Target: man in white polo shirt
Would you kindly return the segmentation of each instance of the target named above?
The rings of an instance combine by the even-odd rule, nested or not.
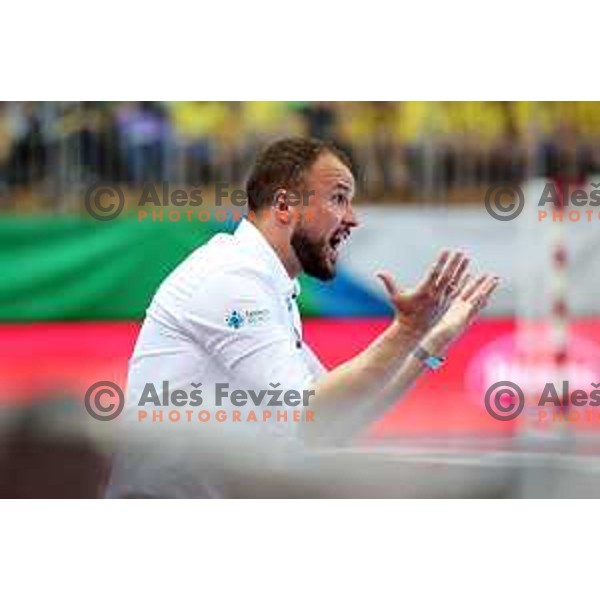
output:
[[[248,402],[242,406],[228,406],[228,397],[219,405],[226,417],[212,428],[233,433],[293,438],[308,444],[335,444],[347,442],[390,406],[424,369],[440,366],[445,348],[464,331],[488,300],[499,281],[488,274],[472,280],[467,273],[469,259],[461,252],[442,252],[420,283],[413,290],[399,290],[389,272],[379,274],[395,309],[395,317],[381,335],[354,358],[328,373],[304,341],[296,300],[300,289],[295,278],[302,272],[322,280],[334,278],[341,246],[358,222],[352,203],[355,184],[349,161],[335,146],[316,140],[293,138],[273,143],[258,158],[247,184],[248,205],[253,218],[242,222],[234,235],[220,234],[191,254],[162,284],[150,305],[130,363],[127,397],[131,408],[137,409],[149,382],[158,390],[165,381],[171,389],[202,389],[204,410],[216,408],[215,387],[221,384],[232,390],[292,390],[308,392],[309,402],[277,410],[279,419],[244,418],[258,406]],[[155,444],[150,450],[118,456],[109,493],[113,496],[226,496],[218,474],[187,456],[187,474],[179,473],[178,455]],[[265,418],[264,402],[259,408]],[[165,431],[172,424],[161,423]],[[197,436],[203,433],[196,423]]]

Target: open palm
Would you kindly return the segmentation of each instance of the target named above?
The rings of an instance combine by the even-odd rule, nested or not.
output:
[[[413,331],[424,334],[449,308],[453,299],[464,290],[470,278],[466,271],[469,265],[470,261],[462,251],[451,252],[446,250],[441,253],[420,282],[412,289],[405,290],[398,287],[390,273],[382,272],[377,274],[386,288],[391,302],[395,309],[397,319],[404,325],[410,327]]]

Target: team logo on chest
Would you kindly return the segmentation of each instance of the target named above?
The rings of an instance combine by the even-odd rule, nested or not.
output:
[[[242,310],[234,310],[236,309],[230,311],[226,314],[225,321],[228,326],[234,329],[239,329],[246,324],[251,325],[255,325],[266,322],[269,318],[270,312],[268,309]]]
[[[226,316],[225,321],[228,326],[234,329],[238,329],[244,325],[245,318],[242,312],[235,310],[231,310]]]

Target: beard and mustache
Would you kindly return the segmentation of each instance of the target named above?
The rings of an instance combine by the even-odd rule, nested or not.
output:
[[[328,281],[335,278],[338,255],[337,249],[341,243],[349,234],[348,228],[339,228],[331,236],[324,236],[320,239],[313,239],[304,228],[300,227],[292,233],[291,244],[302,267],[305,273],[322,281]]]

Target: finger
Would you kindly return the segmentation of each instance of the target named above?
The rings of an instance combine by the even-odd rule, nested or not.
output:
[[[458,286],[462,280],[463,276],[465,273],[470,263],[470,259],[464,255],[456,270],[450,282],[451,285]]]
[[[454,292],[450,295],[450,300],[453,300],[458,297],[463,293],[471,278],[471,275],[467,272],[462,278],[458,284]]]
[[[470,302],[472,303],[474,313],[479,313],[486,306],[491,295],[498,285],[498,278],[494,277],[488,277],[484,283],[480,286],[479,291],[470,298]]]
[[[437,281],[451,253],[447,250],[443,250],[439,255],[437,259],[434,264],[430,267],[423,280],[421,285],[435,287]]]
[[[436,291],[443,292],[452,279],[464,256],[463,252],[456,252],[454,255],[453,254],[444,268],[436,284]]]
[[[449,298],[453,298],[456,297],[457,293],[463,283],[464,275],[470,263],[470,259],[464,255],[453,272],[450,280],[442,292],[444,294]]]
[[[479,287],[479,292],[472,295],[471,298],[472,308],[471,308],[468,320],[469,324],[472,324],[486,307],[489,299],[491,295],[498,285],[499,283],[499,277],[486,276],[478,278],[484,280]]]
[[[492,294],[498,286],[500,279],[494,275],[494,277],[490,277],[488,281],[483,285],[479,293],[476,301],[481,308],[484,308]]]
[[[388,294],[393,297],[402,291],[398,288],[392,275],[386,271],[376,273],[376,275],[383,283],[385,287]]]
[[[469,300],[477,292],[481,285],[483,285],[486,280],[487,276],[485,275],[480,276],[474,281],[468,285],[462,295],[462,300]]]

